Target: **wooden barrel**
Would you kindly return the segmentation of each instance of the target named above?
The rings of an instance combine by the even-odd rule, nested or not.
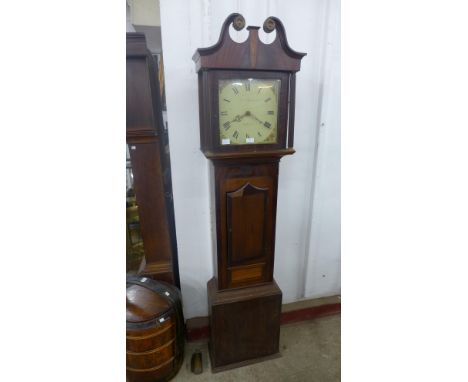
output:
[[[182,309],[180,292],[177,288],[169,284],[143,277],[131,277],[127,279],[126,302],[126,342],[127,382],[160,382],[167,381],[176,375],[182,364],[184,351],[184,321]]]

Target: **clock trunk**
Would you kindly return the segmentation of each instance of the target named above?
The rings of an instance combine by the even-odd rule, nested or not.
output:
[[[216,270],[219,290],[241,287],[269,282],[273,281],[276,208],[278,177],[278,158],[252,158],[241,160],[214,161],[214,172],[217,244],[218,260]]]

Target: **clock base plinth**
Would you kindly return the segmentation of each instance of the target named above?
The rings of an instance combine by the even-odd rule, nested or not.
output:
[[[217,280],[213,278],[207,283],[208,293],[208,303],[210,323],[210,336],[209,349],[212,368],[213,373],[262,361],[280,356],[279,350],[280,319],[281,311],[282,293],[275,281],[266,284],[236,289],[219,291],[217,287]]]

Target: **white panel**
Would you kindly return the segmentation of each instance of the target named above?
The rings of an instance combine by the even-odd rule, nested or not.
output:
[[[160,17],[160,13],[159,0],[130,0],[129,3],[131,7],[132,23],[133,25],[148,26],[161,26]]]
[[[185,317],[207,316],[206,282],[213,276],[211,243],[208,175],[208,162],[199,149],[198,92],[198,84],[194,64],[191,58],[196,48],[203,46],[203,4],[198,1],[161,1],[162,42],[165,66],[166,93],[168,126],[171,154],[171,164],[180,275]]]
[[[341,261],[340,252],[340,115],[340,13],[338,0],[331,0],[329,4],[326,44],[326,51],[324,65],[324,75],[320,127],[318,142],[314,195],[310,236],[310,245],[305,292],[305,297],[320,297],[339,294],[341,285],[340,278]]]
[[[239,11],[244,17],[246,21],[246,25],[258,26],[262,26],[264,21],[267,17],[268,0],[258,0],[254,1],[248,0],[239,0],[240,9]]]
[[[321,73],[326,14],[326,1],[318,1],[292,0],[287,2],[281,1],[278,5],[277,16],[282,20],[287,34],[288,41],[293,49],[308,54],[302,59],[301,70],[296,76],[296,101],[294,146],[296,153],[281,160],[279,182],[276,246],[275,257],[275,278],[283,292],[283,303],[293,302],[304,296],[305,278],[309,276],[304,272],[309,254],[308,245],[312,190],[317,126],[319,117]]]
[[[130,7],[128,3],[126,3],[126,32],[135,32],[135,28],[133,26],[131,22],[131,11]]]

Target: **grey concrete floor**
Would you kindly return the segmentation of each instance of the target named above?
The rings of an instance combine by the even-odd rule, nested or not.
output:
[[[187,343],[184,362],[178,374],[172,381],[179,382],[191,381],[196,382],[213,381],[240,382],[281,382],[285,381],[330,382],[340,381],[340,315],[333,315],[295,324],[281,326],[280,345],[281,357],[271,360],[215,374],[211,373],[207,345],[206,343]],[[190,361],[192,353],[198,349],[202,351],[204,370],[202,374],[196,375],[190,372]]]

